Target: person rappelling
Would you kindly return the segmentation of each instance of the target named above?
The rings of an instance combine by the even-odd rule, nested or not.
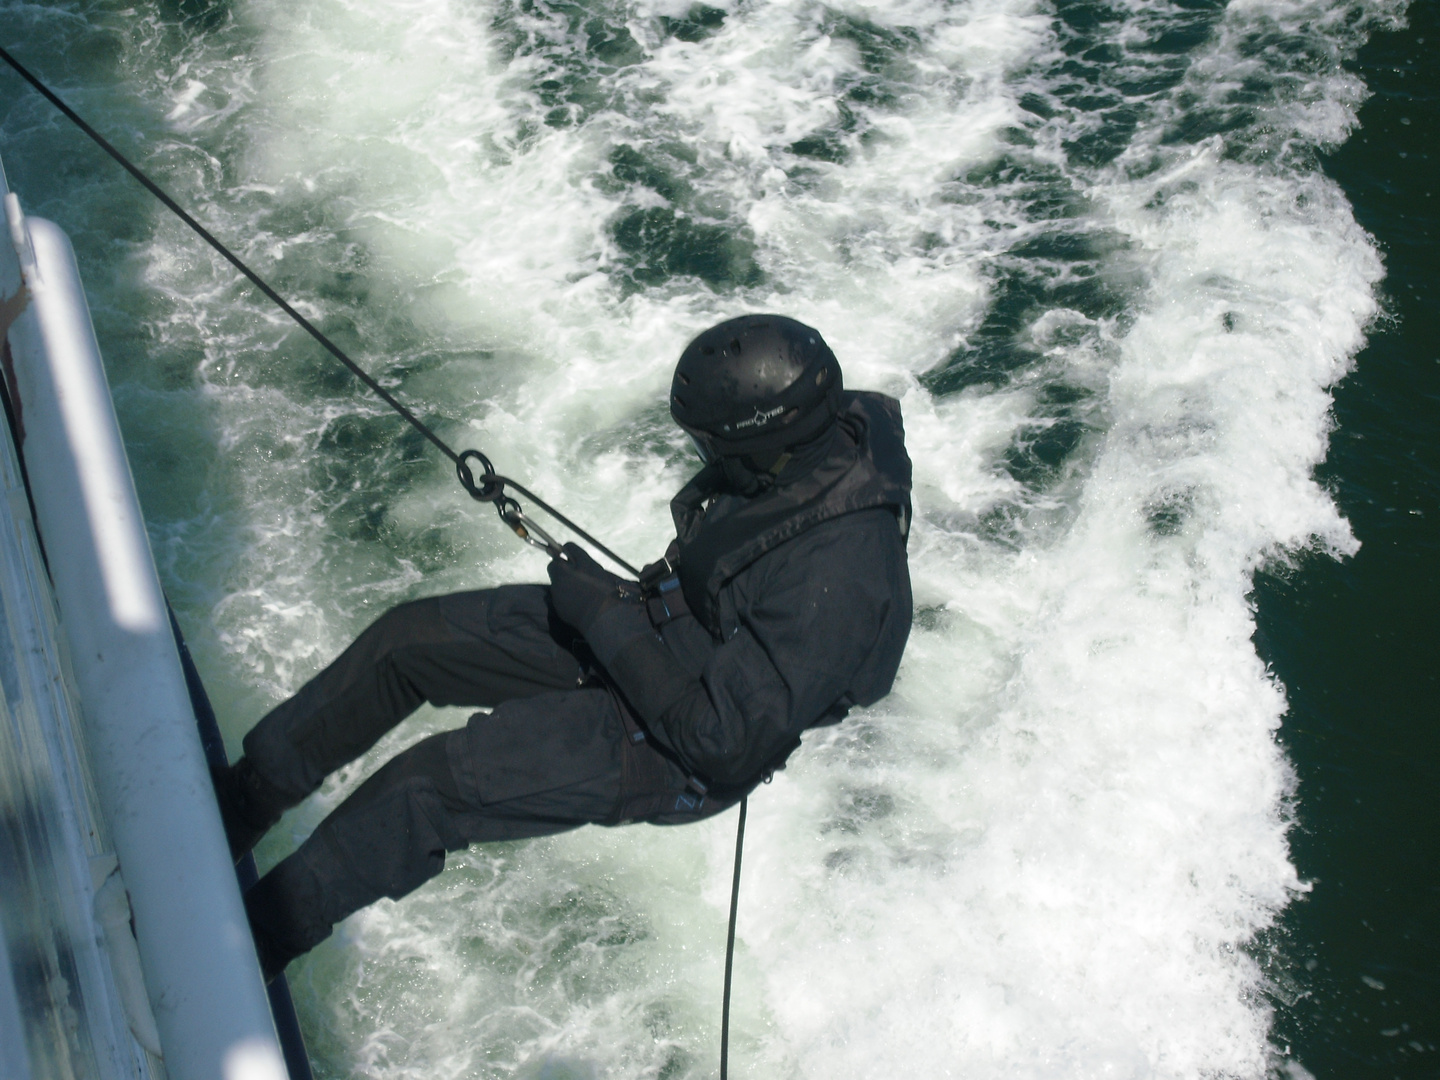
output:
[[[228,841],[237,860],[336,770],[359,757],[422,703],[482,707],[463,728],[430,736],[392,758],[325,818],[304,843],[247,891],[245,901],[266,981],[328,937],[336,923],[383,896],[399,900],[442,871],[447,853],[480,843],[554,834],[588,824],[686,824],[732,807],[785,763],[806,730],[840,722],[852,707],[872,705],[890,691],[912,623],[912,600],[906,556],[911,480],[898,401],[878,393],[844,391],[840,364],[817,330],[784,316],[747,314],[705,330],[685,348],[675,369],[670,397],[671,416],[693,441],[705,467],[671,500],[677,539],[633,581],[605,570],[577,545],[567,543],[549,562],[549,584],[510,585],[411,601],[382,615],[337,659],[247,732],[242,758],[213,775]]]

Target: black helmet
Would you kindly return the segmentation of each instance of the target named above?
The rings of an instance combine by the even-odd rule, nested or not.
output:
[[[696,442],[704,458],[774,454],[810,440],[835,421],[842,389],[842,374],[835,356],[816,329],[779,315],[746,315],[723,322],[697,336],[683,351],[672,382],[670,405],[673,418]]]

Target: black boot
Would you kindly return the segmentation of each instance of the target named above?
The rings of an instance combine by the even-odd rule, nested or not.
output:
[[[293,802],[258,773],[244,756],[226,769],[211,769],[211,775],[232,859],[238,861],[253,848]]]
[[[291,961],[308,952],[332,933],[334,915],[327,910],[327,902],[334,899],[310,868],[303,844],[301,849],[282,861],[244,894],[244,904],[264,979],[268,986]]]
[[[252,926],[252,933],[264,983],[268,986],[284,971],[288,964],[298,954],[279,946],[262,930]]]

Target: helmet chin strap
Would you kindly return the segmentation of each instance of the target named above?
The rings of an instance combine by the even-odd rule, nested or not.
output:
[[[728,456],[720,459],[720,466],[728,489],[735,494],[746,496],[756,495],[774,486],[775,474],[766,470],[758,470],[753,467],[750,458]]]

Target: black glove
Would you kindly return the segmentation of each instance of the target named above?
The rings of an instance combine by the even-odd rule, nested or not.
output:
[[[563,545],[565,559],[553,558],[547,569],[551,583],[551,598],[556,611],[563,621],[585,635],[600,617],[612,607],[638,597],[638,586],[604,569],[584,549],[573,543]]]

